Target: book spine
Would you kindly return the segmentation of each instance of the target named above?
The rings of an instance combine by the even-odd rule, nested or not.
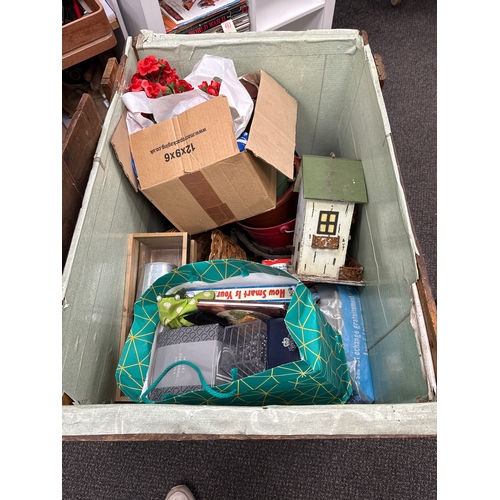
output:
[[[248,14],[242,14],[242,15],[231,19],[234,23],[235,28],[237,32],[249,31],[250,22]],[[202,33],[224,33],[223,24],[215,27]]]
[[[189,27],[190,28],[178,33],[187,34],[199,34],[207,32],[223,32],[221,25],[227,21],[233,20],[236,28],[238,30],[237,23],[242,25],[242,19],[245,15],[248,19],[248,14],[239,14],[233,15],[225,13],[218,16],[210,19],[203,23],[199,23],[198,25]]]
[[[192,297],[204,291],[215,291],[215,300],[227,300],[231,301],[238,300],[273,301],[290,301],[294,294],[296,286],[294,285],[288,285],[285,286],[240,287],[216,288],[218,287],[211,288],[190,290],[186,293],[186,297]]]
[[[191,22],[186,25],[179,25],[175,27],[165,25],[167,33],[178,34],[198,34],[216,28],[216,27],[240,14],[248,12],[248,7],[245,1],[240,1],[235,5],[231,5],[219,11],[208,15],[204,18]]]
[[[178,14],[168,4],[164,2],[160,2],[160,9],[162,12],[162,14],[172,19],[172,21],[177,24],[177,28],[187,27],[196,22],[201,22],[206,17],[218,14],[227,10],[243,2],[243,0],[234,0],[234,1],[219,9],[215,8],[207,13],[196,16],[189,19],[184,20],[180,20]]]
[[[182,34],[199,34],[209,30],[215,27],[220,25],[230,19],[231,19],[229,13],[223,13],[221,15],[192,27],[186,30],[182,31]]]

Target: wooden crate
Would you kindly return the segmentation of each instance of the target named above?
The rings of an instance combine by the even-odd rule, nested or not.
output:
[[[178,266],[192,262],[196,262],[197,250],[196,241],[190,240],[187,232],[168,232],[166,233],[135,233],[129,235],[126,270],[124,299],[122,315],[122,321],[119,352],[121,353],[133,321],[133,311],[137,290],[137,279],[139,271],[144,264],[155,262],[169,262]],[[116,402],[128,402],[130,401],[117,387],[116,396]]]
[[[297,123],[296,148],[298,153],[323,156],[332,153],[362,160],[370,201],[362,206],[356,218],[356,230],[350,243],[349,254],[363,266],[362,306],[375,392],[375,404],[310,406],[284,405],[262,408],[240,406],[115,404],[117,362],[126,264],[126,240],[129,233],[166,231],[165,221],[147,198],[129,188],[110,141],[125,108],[121,99],[113,99],[97,153],[104,163],[93,185],[89,206],[72,249],[72,266],[63,274],[62,389],[76,404],[62,406],[62,432],[64,440],[104,440],[109,441],[203,439],[278,439],[387,436],[404,438],[436,435],[437,417],[435,362],[434,351],[437,345],[436,308],[406,203],[393,138],[380,88],[376,65],[369,44],[364,44],[359,31],[343,29],[299,32],[233,33],[223,37],[146,34],[138,35],[136,46],[127,45],[124,74],[130,79],[139,59],[151,53],[166,59],[183,74],[188,74],[207,51],[214,55],[233,58],[238,74],[245,74],[260,69],[274,74],[284,88],[301,103]],[[108,207],[120,207],[121,211],[109,212]],[[291,63],[297,70],[290,73]]]
[[[109,21],[105,11],[99,0],[85,0],[91,12],[91,13],[62,27],[62,68],[63,70],[89,58],[97,55],[115,46],[117,42],[112,26]]]

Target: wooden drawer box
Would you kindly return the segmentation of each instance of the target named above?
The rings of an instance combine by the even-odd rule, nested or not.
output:
[[[86,3],[91,11],[91,13],[77,20],[67,24],[62,27],[62,70],[103,52],[115,46],[117,41],[106,13],[101,3],[97,0],[86,0]]]
[[[119,352],[121,353],[133,321],[133,310],[137,292],[137,280],[140,268],[146,264],[156,262],[168,262],[179,266],[196,261],[197,249],[195,240],[190,240],[187,232],[173,232],[171,233],[135,233],[129,235],[125,282],[125,286]],[[125,402],[130,400],[117,388],[116,401]]]

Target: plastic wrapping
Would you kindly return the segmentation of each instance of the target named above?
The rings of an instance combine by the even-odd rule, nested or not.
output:
[[[322,284],[316,284],[311,292],[316,292],[319,299],[318,306],[331,326],[342,335],[345,353],[353,387],[353,395],[347,403],[374,403],[374,392],[364,326],[358,291],[356,287],[344,285]]]
[[[127,92],[121,96],[127,110],[127,127],[130,134],[155,124],[142,114],[153,115],[156,123],[169,119],[182,113],[193,107],[206,101],[213,97],[197,87],[205,81],[210,81],[215,78],[219,78],[221,82],[219,94],[227,97],[231,113],[236,139],[243,133],[252,115],[254,104],[252,99],[238,77],[232,60],[207,54],[194,66],[192,72],[184,79],[195,88],[186,92],[164,96],[155,99],[147,97],[144,92]]]

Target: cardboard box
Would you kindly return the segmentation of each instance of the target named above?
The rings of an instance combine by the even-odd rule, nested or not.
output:
[[[179,115],[134,133],[129,136],[130,149],[138,179],[135,178],[126,144],[128,134],[124,130],[126,120],[121,120],[112,140],[113,147],[129,179],[136,189],[140,190],[178,230],[195,234],[256,215],[276,207],[276,169],[293,180],[297,104],[296,100],[270,76],[264,71],[259,71],[260,83],[246,149],[240,153],[236,142],[230,108],[226,97],[221,95],[194,107]]]
[[[120,353],[122,349],[133,322],[133,309],[137,294],[137,281],[139,270],[146,264],[156,262],[169,262],[179,267],[190,262],[196,262],[196,242],[189,239],[189,235],[184,232],[179,233],[173,232],[171,233],[134,233],[128,235],[128,245],[125,278],[124,293],[120,338]],[[117,387],[116,392],[116,401],[126,402],[128,399]]]
[[[362,160],[369,202],[361,206],[349,250],[355,260],[363,264],[365,286],[359,290],[376,401],[372,404],[313,406],[278,405],[265,408],[199,405],[154,405],[117,403],[115,373],[121,351],[119,343],[129,233],[164,231],[165,217],[143,196],[138,196],[127,180],[109,142],[124,110],[119,94],[112,100],[96,152],[93,170],[63,276],[62,343],[62,389],[76,404],[62,407],[62,435],[65,440],[237,439],[290,438],[435,436],[437,432],[437,406],[431,344],[433,302],[407,208],[390,127],[371,50],[357,30],[312,30],[304,32],[225,33],[221,38],[203,34],[192,36],[141,33],[134,48],[130,39],[127,43],[124,76],[129,79],[137,67],[135,48],[140,58],[152,53],[169,61],[182,74],[187,74],[205,53],[232,58],[239,75],[261,69],[277,80],[297,101],[297,153],[328,156],[332,150],[337,156]]]

